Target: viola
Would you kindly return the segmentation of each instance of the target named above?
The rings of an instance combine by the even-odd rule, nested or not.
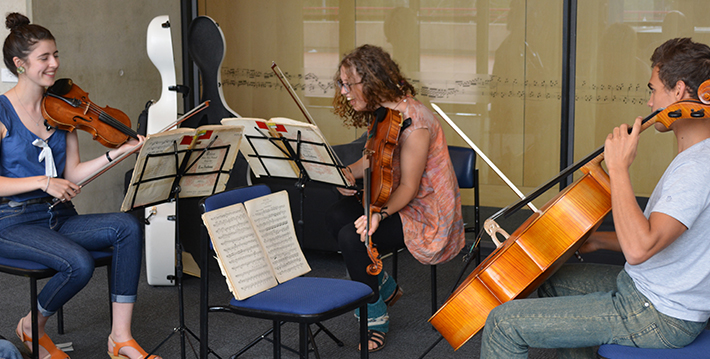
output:
[[[94,140],[109,148],[118,148],[130,138],[138,139],[138,133],[131,128],[131,122],[127,115],[119,110],[107,106],[102,108],[91,101],[86,93],[70,79],[60,79],[47,89],[41,103],[41,110],[47,126],[71,132],[75,129],[83,130],[91,134]]]
[[[400,112],[380,106],[375,112],[375,119],[369,124],[367,141],[363,150],[364,168],[363,204],[365,217],[367,218],[366,233],[370,231],[370,221],[372,214],[382,210],[393,190],[393,176],[392,171],[393,155],[399,139],[403,121],[403,117]],[[371,238],[368,234],[365,242],[369,256],[373,263],[367,266],[367,273],[371,275],[378,275],[382,269],[382,263],[377,250],[372,242]]]
[[[583,243],[599,226],[611,209],[611,197],[609,176],[600,165],[603,160],[603,146],[589,156],[565,169],[556,178],[537,189],[532,194],[498,213],[507,216],[513,210],[520,208],[553,186],[559,179],[569,176],[575,169],[581,169],[583,176],[566,188],[525,221],[513,234],[507,235],[491,218],[485,221],[484,227],[491,237],[501,234],[506,240],[474,269],[443,305],[429,320],[453,348],[457,349],[483,328],[488,315],[493,308],[507,301],[528,296],[576,252]],[[669,128],[675,120],[710,118],[710,79],[700,86],[698,93],[701,100],[681,100],[644,118],[642,129],[648,128],[657,121]]]

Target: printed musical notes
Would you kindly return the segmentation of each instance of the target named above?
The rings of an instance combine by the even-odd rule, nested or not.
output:
[[[415,87],[419,96],[428,98],[433,101],[448,103],[483,103],[509,99],[532,100],[561,100],[560,78],[537,79],[516,78],[487,74],[455,73],[439,73],[423,72],[416,74],[418,78],[408,78],[409,82]],[[645,83],[597,83],[591,80],[577,79],[575,101],[604,104],[612,103],[636,105],[645,103],[648,97],[648,93]],[[308,97],[333,97],[335,89],[332,77],[336,69],[308,68],[302,74],[284,73],[296,91],[303,91]],[[223,68],[222,73],[223,85],[228,86],[272,89],[282,91],[283,87],[272,72],[237,68]]]
[[[287,191],[281,191],[245,202],[206,212],[202,217],[214,246],[220,268],[232,293],[237,299],[241,300],[273,287],[278,284],[309,272],[310,268],[300,248],[294,229]]]

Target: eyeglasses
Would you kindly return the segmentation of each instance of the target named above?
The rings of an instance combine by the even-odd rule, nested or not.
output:
[[[336,79],[336,84],[339,88],[343,89],[343,87],[348,94],[350,92],[353,85],[361,84],[364,82],[350,83],[352,84],[342,82],[342,80],[338,79],[337,81]]]

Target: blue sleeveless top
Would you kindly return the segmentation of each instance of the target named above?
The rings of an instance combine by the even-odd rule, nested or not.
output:
[[[0,176],[12,178],[21,178],[33,176],[41,176],[45,174],[45,164],[38,159],[42,149],[31,143],[39,137],[26,128],[20,119],[8,98],[4,95],[0,95],[0,120],[6,129],[6,136],[0,140]],[[56,130],[45,142],[51,147],[57,171],[59,177],[63,177],[66,161],[66,131]],[[47,197],[46,193],[41,190],[34,191],[7,197],[12,200],[20,202],[36,198]]]

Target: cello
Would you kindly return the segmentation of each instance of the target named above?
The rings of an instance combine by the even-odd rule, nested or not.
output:
[[[578,250],[584,242],[599,226],[611,209],[611,197],[609,176],[600,165],[603,160],[603,146],[561,172],[556,178],[537,189],[530,195],[498,213],[504,215],[510,214],[549,189],[560,179],[568,176],[577,169],[581,169],[583,175],[544,205],[539,212],[533,213],[513,234],[501,233],[493,220],[488,218],[484,226],[491,236],[502,234],[506,239],[503,245],[494,250],[462,283],[451,295],[447,302],[428,320],[456,350],[482,329],[489,313],[493,308],[507,301],[528,296]],[[645,118],[642,127],[642,131],[658,121],[668,128],[676,119],[691,118],[710,118],[710,81],[705,81],[697,91],[702,101],[692,100],[681,100],[663,109],[659,109]]]

